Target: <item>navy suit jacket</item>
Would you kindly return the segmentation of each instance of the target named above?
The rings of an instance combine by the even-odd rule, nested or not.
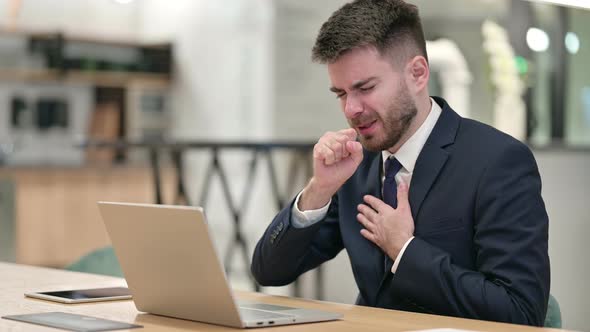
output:
[[[541,180],[535,160],[529,148],[517,140],[485,124],[462,118],[451,109],[443,99],[434,97],[435,101],[442,107],[442,113],[417,160],[409,189],[409,200],[415,225],[415,237],[404,252],[395,275],[390,272],[392,261],[384,268],[384,252],[360,234],[361,225],[356,219],[358,205],[366,193],[381,198],[382,153],[364,151],[364,159],[354,174],[335,194],[325,218],[312,226],[300,229],[291,226],[292,203],[277,215],[256,246],[251,267],[253,275],[262,286],[288,285],[303,273],[334,257],[343,249],[347,250],[359,291],[358,304],[385,308],[541,326],[545,319],[550,283],[550,268],[548,254],[548,218],[541,194]]]

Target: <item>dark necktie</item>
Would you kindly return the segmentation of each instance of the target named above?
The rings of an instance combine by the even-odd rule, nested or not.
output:
[[[403,167],[395,157],[391,156],[392,157],[388,158],[385,164],[385,179],[383,185],[383,201],[388,204],[394,208],[397,208],[397,185],[395,180],[395,176],[399,171]]]
[[[388,204],[394,208],[397,208],[397,184],[395,180],[395,176],[403,166],[400,163],[395,157],[390,156],[385,163],[385,177],[383,185],[383,201]],[[387,269],[389,257],[384,252],[384,264],[385,272],[388,273]]]

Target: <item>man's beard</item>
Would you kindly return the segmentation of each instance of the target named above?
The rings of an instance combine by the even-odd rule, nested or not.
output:
[[[383,117],[378,115],[376,120],[382,124],[383,136],[369,135],[365,136],[359,135],[361,142],[365,149],[375,152],[386,150],[396,145],[408,130],[417,114],[417,109],[415,104],[405,91],[402,91],[398,98],[394,98],[389,105],[386,112]]]

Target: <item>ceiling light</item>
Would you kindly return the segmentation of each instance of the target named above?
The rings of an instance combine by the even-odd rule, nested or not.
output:
[[[579,51],[580,45],[580,41],[576,33],[572,32],[567,32],[566,36],[565,37],[565,46],[569,53],[571,54],[575,54]]]
[[[549,47],[550,42],[548,36],[546,32],[540,29],[536,28],[529,28],[526,34],[526,40],[527,44],[531,50],[538,52],[542,52],[546,51]]]

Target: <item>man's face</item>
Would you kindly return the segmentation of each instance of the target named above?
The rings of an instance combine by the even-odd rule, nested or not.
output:
[[[350,126],[356,130],[364,147],[371,151],[381,151],[391,148],[396,145],[407,131],[417,113],[417,108],[407,87],[404,77],[403,68],[395,68],[391,61],[384,59],[374,47],[365,47],[351,50],[338,58],[335,62],[328,64],[329,75],[332,83],[332,90],[340,99],[342,108]]]

